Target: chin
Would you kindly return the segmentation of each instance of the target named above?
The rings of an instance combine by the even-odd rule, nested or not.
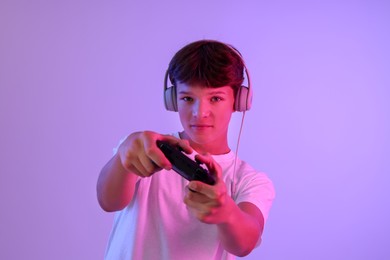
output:
[[[210,135],[202,135],[190,133],[189,135],[188,133],[188,136],[190,140],[191,141],[198,144],[207,144],[211,142],[213,140],[210,137]]]

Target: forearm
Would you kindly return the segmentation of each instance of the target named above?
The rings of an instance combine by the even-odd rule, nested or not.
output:
[[[97,192],[98,200],[100,205],[104,210],[109,212],[116,211],[123,209],[125,206],[129,204],[134,194],[136,179],[137,181],[137,176],[134,174],[126,171],[123,167],[120,160],[120,159],[117,153],[103,168],[100,173],[97,184]]]
[[[219,236],[223,246],[227,251],[235,255],[240,256],[244,256],[250,253],[254,248],[258,240],[262,233],[263,227],[263,220],[262,216],[260,212],[253,204],[244,202],[238,206],[236,205],[232,206],[231,214],[229,214],[226,222],[216,225],[218,226]]]

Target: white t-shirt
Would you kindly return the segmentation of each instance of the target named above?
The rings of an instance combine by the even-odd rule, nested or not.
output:
[[[166,259],[173,260],[192,259],[197,260],[208,259],[235,259],[233,255],[224,250],[218,238],[217,225],[202,223],[188,211],[183,201],[186,193],[186,188],[188,181],[172,170],[170,171],[162,170],[147,178],[139,178],[137,182],[134,197],[130,204],[122,210],[116,213],[105,256],[105,260],[132,259]],[[237,158],[235,175],[233,174],[235,155],[232,151],[227,154],[213,156],[214,160],[219,163],[223,171],[223,179],[227,186],[227,192],[231,195],[233,181],[235,181],[235,194],[233,198],[236,203],[245,202],[251,202],[259,208],[266,220],[275,195],[273,184],[265,174],[255,171],[251,166]],[[191,154],[189,158],[194,158],[195,154]]]

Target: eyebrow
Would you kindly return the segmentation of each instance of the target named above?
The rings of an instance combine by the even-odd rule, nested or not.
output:
[[[209,95],[226,95],[226,93],[227,92],[223,91],[215,90],[217,91],[213,91],[206,93]],[[190,91],[181,91],[177,94],[180,94],[189,95],[193,93]]]

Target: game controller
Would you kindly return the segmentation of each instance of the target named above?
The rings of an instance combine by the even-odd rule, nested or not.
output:
[[[171,162],[173,170],[189,181],[195,180],[203,182],[210,185],[215,185],[215,178],[207,170],[203,168],[196,162],[191,159],[182,152],[179,147],[172,146],[166,141],[157,140],[157,145],[164,154],[169,161]]]

